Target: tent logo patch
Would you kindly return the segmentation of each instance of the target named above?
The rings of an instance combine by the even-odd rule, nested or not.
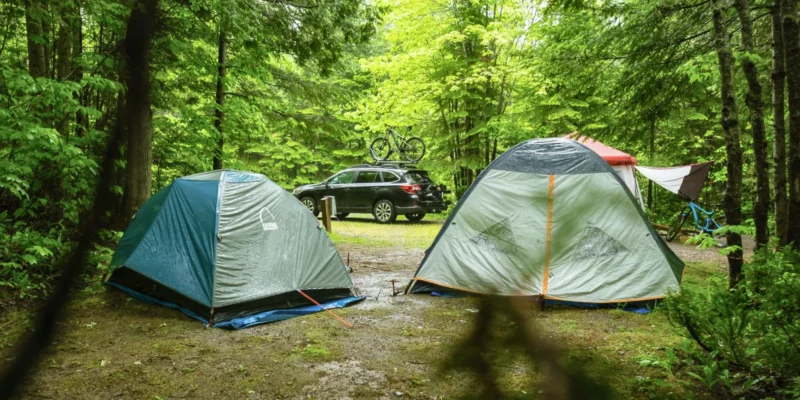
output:
[[[266,206],[260,210],[259,214],[259,218],[264,231],[273,231],[278,230],[278,226],[276,222],[274,216]],[[266,211],[266,216],[267,218],[265,223],[265,215],[264,211]]]
[[[493,251],[509,254],[518,254],[518,247],[514,238],[514,234],[510,227],[508,218],[492,225],[470,239],[474,243]]]
[[[592,225],[587,225],[584,229],[578,247],[575,252],[576,258],[580,259],[611,256],[628,250],[617,241],[602,230]]]

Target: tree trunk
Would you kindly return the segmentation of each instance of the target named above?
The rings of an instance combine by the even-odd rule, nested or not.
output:
[[[56,62],[56,77],[59,81],[63,81],[67,79],[75,80],[71,74],[74,67],[72,59],[71,44],[72,46],[73,35],[71,31],[75,29],[75,23],[80,18],[75,16],[74,3],[68,2],[61,7],[60,13],[61,20],[55,45],[57,57]],[[56,127],[57,131],[68,140],[69,136],[69,126],[70,112],[59,117]]]
[[[786,187],[786,149],[785,126],[785,76],[782,19],[782,0],[774,0],[771,10],[773,55],[772,62],[772,97],[773,113],[774,147],[773,155],[774,167],[774,181],[775,233],[781,246],[786,245],[788,209]]]
[[[33,78],[48,77],[48,71],[44,46],[42,42],[44,38],[44,34],[42,26],[43,10],[36,0],[29,0],[25,2],[26,14],[25,13],[26,22],[26,28],[28,59],[28,67],[29,73]]]
[[[749,111],[749,117],[752,131],[755,160],[755,170],[757,186],[754,207],[755,237],[756,249],[767,245],[769,241],[769,228],[768,223],[770,196],[768,163],[767,158],[767,146],[762,95],[762,87],[758,79],[758,69],[750,57],[754,51],[754,43],[752,25],[750,17],[750,9],[749,0],[734,0],[741,26],[741,45],[746,54],[742,62],[743,69],[748,85],[748,91],[745,101]]]
[[[656,119],[653,117],[650,124],[649,149],[649,162],[653,165],[655,145],[655,125]],[[652,210],[653,204],[653,192],[654,184],[652,180],[648,180],[648,185],[647,206],[648,210]]]
[[[789,112],[789,138],[788,183],[789,187],[788,204],[787,239],[796,248],[800,249],[800,28],[798,24],[798,8],[797,1],[783,1],[783,29]]]
[[[218,140],[217,147],[214,153],[213,162],[213,170],[223,169],[223,154],[224,144],[223,123],[225,115],[223,108],[225,100],[224,81],[226,74],[227,52],[227,45],[224,31],[220,28],[218,47],[218,72],[216,90],[216,108],[214,125],[218,134]]]
[[[72,35],[73,68],[75,68],[75,81],[80,82],[83,78],[83,72],[80,61],[83,51],[83,26],[80,12],[81,8],[81,0],[75,0],[74,4],[76,20],[73,26]],[[75,115],[75,127],[76,125],[75,135],[79,137],[83,136],[88,130],[89,119],[86,114],[78,110]],[[82,91],[78,94],[81,106],[86,106],[88,101],[88,95],[85,90],[80,90]],[[97,39],[102,40],[102,38]]]
[[[139,0],[134,3],[127,25],[125,41],[125,49],[127,72],[126,117],[128,127],[126,177],[122,213],[122,217],[128,221],[151,195],[152,163],[152,138],[153,134],[150,85],[149,48],[152,36],[157,0]]]
[[[738,122],[738,113],[735,100],[734,73],[734,59],[730,46],[724,13],[725,7],[725,0],[713,0],[713,36],[715,49],[717,53],[721,80],[721,124],[725,135],[726,151],[727,182],[723,200],[727,225],[740,225],[742,221],[741,204],[742,164],[742,155]],[[741,237],[738,233],[728,232],[726,236],[728,246],[736,246],[740,249],[728,253],[730,287],[734,287],[740,281],[743,261],[741,248],[742,242]]]

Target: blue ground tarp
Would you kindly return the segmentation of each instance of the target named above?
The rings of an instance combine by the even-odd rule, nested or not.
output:
[[[545,300],[545,304],[548,305],[569,306],[581,308],[600,309],[614,309],[641,314],[646,314],[652,311],[658,303],[653,302],[629,304],[623,303],[613,303],[609,304],[601,303],[585,303],[556,300]],[[458,298],[472,296],[466,292],[432,291],[431,294],[433,296],[447,298]]]
[[[221,322],[214,325],[215,327],[227,329],[241,329],[261,324],[275,322],[299,316],[311,314],[324,310],[316,305],[302,307],[268,311],[245,317],[235,318],[229,321]],[[106,282],[107,285],[114,287],[139,300],[149,304],[159,305],[179,310],[185,314],[202,322],[208,325],[208,320],[197,314],[185,308],[170,302],[163,301],[144,294],[114,282]],[[326,309],[331,309],[342,308],[361,301],[365,299],[365,296],[357,296],[336,300],[320,304]]]
[[[317,305],[288,309],[267,311],[262,313],[250,316],[232,319],[232,320],[216,324],[215,326],[220,328],[235,329],[241,329],[261,324],[279,321],[295,317],[324,311]],[[320,304],[326,309],[342,308],[361,301],[365,299],[365,295],[356,297],[350,297]]]

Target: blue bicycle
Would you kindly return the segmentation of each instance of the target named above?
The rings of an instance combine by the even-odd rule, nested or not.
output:
[[[705,210],[691,200],[688,204],[688,209],[692,210],[692,215],[694,219],[695,227],[702,233],[712,234],[717,229],[722,227],[712,218],[717,211],[713,209],[710,211]],[[679,235],[680,231],[688,216],[688,212],[685,208],[678,216],[675,221],[670,227],[665,238],[669,243]],[[702,214],[704,218],[701,220],[698,214]]]

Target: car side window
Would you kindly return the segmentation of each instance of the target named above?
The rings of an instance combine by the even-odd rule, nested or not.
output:
[[[395,182],[399,180],[400,179],[397,175],[392,172],[384,171],[381,172],[383,182]]]
[[[355,175],[355,171],[345,171],[333,177],[328,183],[331,184],[348,184],[352,182]]]
[[[357,176],[355,183],[371,183],[375,182],[377,177],[379,173],[376,171],[360,171]]]

